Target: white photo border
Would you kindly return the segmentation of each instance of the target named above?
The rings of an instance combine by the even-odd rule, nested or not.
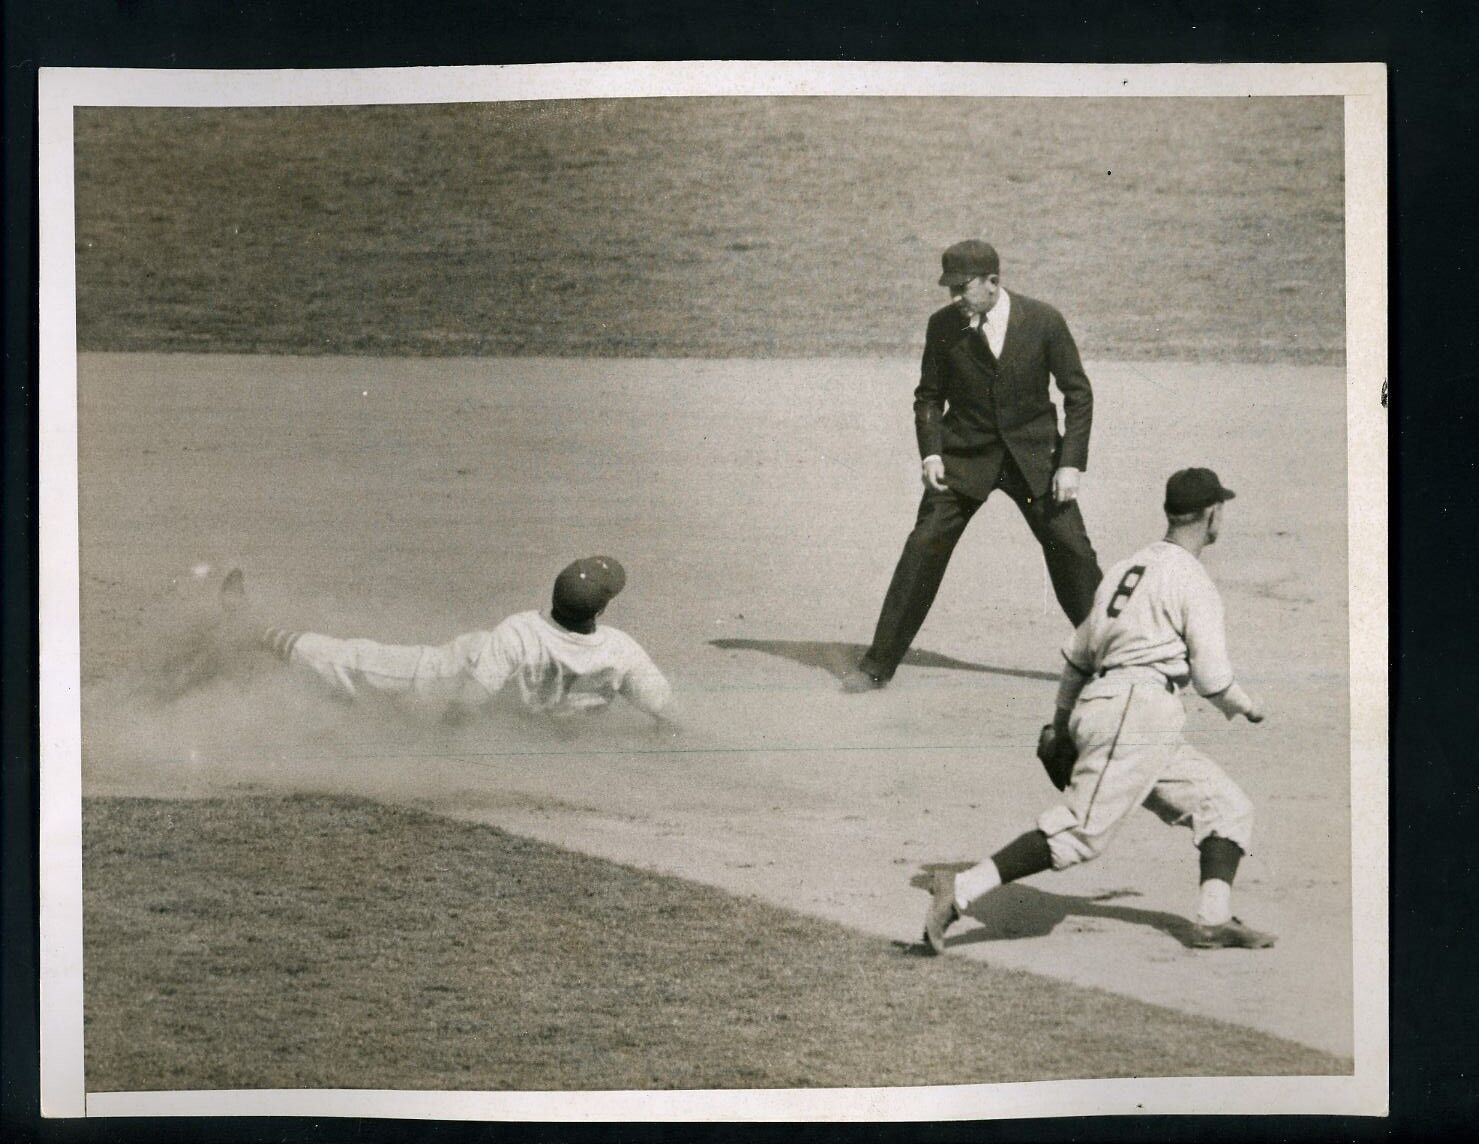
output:
[[[508,1121],[902,1121],[1149,1114],[1271,1114],[1386,1115],[1389,1105],[1388,662],[1387,184],[1387,75],[1381,63],[1112,65],[691,61],[436,68],[225,71],[42,68],[39,79],[40,387],[39,391],[40,903],[41,1108],[43,1116],[325,1116]],[[1355,1067],[1351,1077],[1168,1078],[861,1089],[505,1093],[300,1090],[87,1093],[83,1069],[80,648],[73,111],[80,106],[253,106],[401,104],[664,96],[1202,97],[1339,96],[1344,100],[1353,948]]]

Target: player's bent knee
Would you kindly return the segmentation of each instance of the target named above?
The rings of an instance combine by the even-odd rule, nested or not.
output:
[[[1089,862],[1099,857],[1102,852],[1101,840],[1095,837],[1085,836],[1075,831],[1065,831],[1058,834],[1048,836],[1048,843],[1054,870],[1061,870],[1072,866]]]
[[[1205,820],[1196,824],[1196,839],[1198,846],[1205,837],[1214,835],[1235,843],[1246,853],[1251,849],[1254,821],[1254,807],[1247,795],[1238,788],[1230,786],[1227,790],[1223,791],[1208,810]]]
[[[1038,828],[1046,836],[1054,870],[1059,870],[1094,860],[1102,853],[1105,840],[1104,836],[1087,834],[1083,832],[1076,817],[1068,807],[1059,804],[1039,816]]]

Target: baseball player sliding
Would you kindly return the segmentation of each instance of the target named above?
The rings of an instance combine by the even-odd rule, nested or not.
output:
[[[1164,507],[1168,523],[1166,536],[1110,568],[1096,592],[1092,607],[1065,650],[1054,720],[1043,734],[1076,755],[1067,776],[1064,801],[1041,814],[1035,827],[975,866],[958,874],[936,873],[923,935],[932,953],[944,953],[946,929],[998,886],[1047,870],[1062,869],[1099,856],[1128,812],[1142,804],[1170,825],[1189,826],[1200,853],[1200,894],[1190,943],[1197,948],[1263,948],[1274,945],[1275,936],[1252,929],[1231,914],[1231,884],[1251,838],[1252,807],[1248,798],[1214,762],[1199,752],[1181,736],[1185,715],[1177,690],[1189,682],[1230,720],[1239,715],[1256,724],[1265,718],[1259,704],[1238,685],[1226,653],[1222,600],[1198,556],[1217,539],[1225,503],[1235,497],[1211,470],[1196,468],[1176,472],[1167,483]]]
[[[557,576],[548,613],[532,610],[511,615],[491,630],[466,633],[441,646],[395,645],[275,627],[253,629],[238,619],[236,626],[288,664],[310,671],[339,695],[353,700],[373,692],[444,705],[451,716],[464,715],[484,707],[512,682],[524,708],[532,712],[561,716],[606,708],[619,694],[666,727],[672,693],[668,682],[636,640],[615,628],[597,625],[596,620],[625,585],[625,572],[616,560],[598,556],[574,561]],[[240,617],[245,609],[244,577],[238,568],[227,575],[220,591],[226,614]]]

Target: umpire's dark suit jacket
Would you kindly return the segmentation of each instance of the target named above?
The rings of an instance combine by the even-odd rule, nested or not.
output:
[[[1092,415],[1092,391],[1064,317],[1048,304],[1011,292],[1010,313],[1000,362],[993,357],[984,337],[954,303],[934,313],[929,320],[919,385],[915,392],[916,431],[921,457],[941,455],[949,487],[981,501],[992,491],[1007,455],[1011,454],[1034,496],[1048,495],[1054,470],[1062,466],[1086,470]],[[1056,408],[1048,392],[1051,373],[1064,397],[1064,432],[1059,435]]]

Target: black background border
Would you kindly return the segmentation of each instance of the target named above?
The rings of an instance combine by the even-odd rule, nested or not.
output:
[[[1033,4],[768,3],[629,0],[573,6],[528,3],[330,3],[182,0],[7,0],[5,18],[5,230],[4,547],[0,562],[0,681],[3,965],[0,969],[0,1135],[15,1141],[404,1139],[719,1140],[732,1138],[979,1140],[1229,1140],[1444,1139],[1470,1135],[1479,1110],[1475,959],[1469,950],[1476,904],[1472,821],[1476,790],[1473,727],[1479,696],[1471,602],[1476,567],[1475,436],[1479,431],[1474,309],[1476,100],[1479,15],[1467,4],[1151,2],[1036,0]],[[876,1126],[545,1126],[302,1119],[39,1121],[37,1092],[36,353],[37,346],[36,79],[38,66],[269,68],[572,62],[624,59],[989,60],[1003,62],[1384,62],[1389,65],[1390,191],[1392,782],[1392,1118],[1131,1118]]]

